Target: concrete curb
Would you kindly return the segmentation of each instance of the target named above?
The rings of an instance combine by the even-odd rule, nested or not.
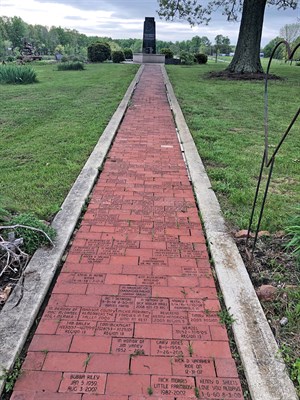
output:
[[[0,325],[0,376],[3,370],[10,371],[16,359],[20,353],[47,293],[54,276],[80,216],[85,202],[89,195],[114,138],[125,113],[130,99],[143,71],[143,66],[141,66],[132,82],[127,90],[125,95],[100,138],[98,142],[62,205],[61,209],[53,221],[52,225],[57,231],[57,236],[54,248],[50,250],[40,249],[35,253],[27,267],[24,276],[23,289],[16,287],[1,312]],[[0,379],[0,395],[3,391],[5,382]]]
[[[233,330],[236,342],[243,365],[250,392],[253,400],[298,400],[294,386],[287,373],[285,365],[280,355],[279,349],[265,316],[242,259],[235,243],[228,231],[217,199],[213,191],[208,177],[182,112],[176,98],[164,66],[162,68],[170,104],[173,111],[180,138],[184,151],[188,169],[191,177],[198,205],[203,219],[209,247],[211,253],[226,306],[235,319]]]

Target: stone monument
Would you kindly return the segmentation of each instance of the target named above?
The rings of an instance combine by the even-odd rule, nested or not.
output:
[[[165,55],[161,54],[156,54],[156,30],[155,21],[154,17],[145,17],[143,34],[143,38],[142,53],[133,54],[133,62],[138,63],[165,63]]]
[[[146,17],[144,22],[143,41],[143,51],[141,51],[145,54],[156,54],[156,34],[155,21],[154,17]]]

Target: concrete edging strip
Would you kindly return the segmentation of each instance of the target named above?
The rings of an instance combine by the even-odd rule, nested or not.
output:
[[[227,308],[236,320],[233,324],[233,331],[250,391],[253,400],[298,400],[295,388],[287,373],[285,365],[280,355],[279,349],[261,306],[237,247],[227,228],[216,196],[212,189],[211,185],[193,139],[175,95],[164,66],[162,68],[170,104],[173,111],[175,120],[191,177],[198,205],[203,219],[209,247],[214,263],[218,279],[224,298],[225,303]]]
[[[61,209],[53,221],[52,226],[58,231],[54,249],[40,249],[36,251],[25,271],[22,288],[16,287],[0,313],[0,377],[4,371],[10,371],[16,359],[20,353],[47,293],[54,276],[80,216],[85,202],[89,195],[114,138],[121,123],[131,97],[143,71],[143,66],[141,66],[127,90],[121,102],[104,131],[62,205]],[[5,381],[0,379],[0,395],[4,388]]]

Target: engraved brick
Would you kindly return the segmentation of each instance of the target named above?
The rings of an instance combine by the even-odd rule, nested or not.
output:
[[[108,321],[112,322],[115,321],[116,317],[116,310],[114,309],[110,309],[94,307],[82,307],[78,320],[99,321]]]
[[[149,355],[150,353],[150,340],[148,339],[134,338],[113,338],[112,341],[112,353],[119,354],[140,354]]]
[[[62,382],[59,389],[59,392],[66,393],[89,393],[95,395],[104,393],[106,381],[106,374],[88,373],[64,373]]]
[[[155,376],[155,375],[151,377],[151,386],[153,389],[153,394],[159,396],[173,396],[177,398],[178,396],[182,396],[186,398],[195,395],[195,390],[194,378],[190,377],[182,376]]]
[[[214,363],[212,359],[207,359],[199,357],[195,357],[174,357],[172,363],[172,370],[174,375],[198,376],[202,376],[215,377],[215,372]]]
[[[184,325],[174,325],[173,328],[173,338],[175,339],[196,340],[211,340],[211,338],[210,331],[208,326]]]
[[[132,337],[133,335],[133,330],[134,324],[130,323],[106,322],[98,322],[95,334],[100,336],[113,337]]]
[[[93,335],[95,331],[96,327],[96,322],[88,321],[61,321],[58,326],[57,333],[59,335]]]
[[[226,400],[230,399],[243,400],[243,395],[241,387],[239,380],[231,378],[215,378],[197,377],[196,380],[197,386],[199,390],[200,398],[208,398],[213,400],[218,399],[222,399]]]
[[[162,339],[160,340],[151,340],[151,355],[164,356],[189,356],[189,343],[188,341],[178,340],[170,340]]]

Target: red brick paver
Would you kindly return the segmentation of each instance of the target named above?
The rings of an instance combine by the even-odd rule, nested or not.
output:
[[[229,347],[227,334],[218,317],[220,307],[210,266],[204,237],[191,185],[188,178],[166,94],[160,66],[146,66],[99,179],[94,188],[90,203],[69,252],[65,263],[28,351],[23,374],[16,384],[12,400],[88,400],[197,399],[242,399],[243,395]]]

